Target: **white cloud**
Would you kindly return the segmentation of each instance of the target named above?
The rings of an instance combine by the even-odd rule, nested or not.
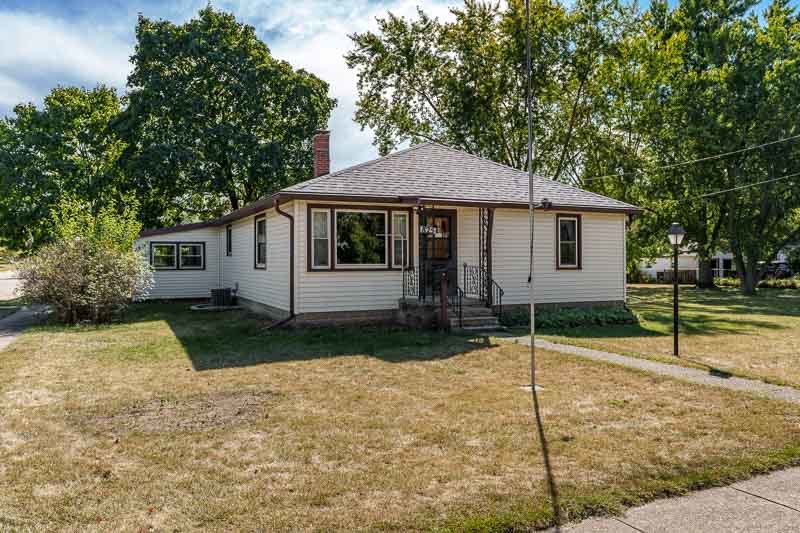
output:
[[[70,23],[64,20],[25,13],[0,13],[0,26],[3,30],[0,34],[0,78],[7,80],[4,86],[26,87],[29,93],[25,95],[14,94],[18,99],[38,101],[54,86],[61,84],[74,83],[93,86],[99,82],[120,88],[124,86],[129,68],[128,57],[132,53],[131,45],[121,37],[99,27],[89,27],[78,22]],[[12,94],[5,94],[1,104],[12,98]]]
[[[373,158],[377,153],[372,144],[372,135],[353,121],[357,94],[355,73],[347,68],[343,56],[352,46],[348,34],[377,29],[376,17],[384,17],[388,11],[405,16],[415,16],[418,5],[431,15],[446,18],[450,15],[445,4],[432,0],[392,0],[377,3],[361,0],[347,2],[318,0],[295,1],[287,0],[228,0],[214,3],[217,7],[234,13],[238,20],[251,24],[270,47],[275,56],[314,73],[329,83],[332,96],[339,101],[329,124],[332,134],[332,168],[337,169]],[[133,34],[136,10],[141,10],[145,16],[156,18],[164,15],[150,11],[155,7],[125,6],[119,13],[99,11],[68,20],[46,14],[0,11],[0,100],[0,115],[20,101],[39,101],[57,84],[78,84],[90,87],[103,82],[122,90],[131,67],[128,58],[133,52]],[[171,4],[168,17],[178,23],[190,19],[203,4],[190,0],[179,5]]]

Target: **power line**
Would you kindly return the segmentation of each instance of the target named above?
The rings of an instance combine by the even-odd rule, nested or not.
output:
[[[737,150],[700,158],[656,167],[652,169],[653,171],[671,169],[707,161],[719,159],[732,155],[763,148],[772,145],[795,140],[800,138],[800,134]],[[591,177],[582,179],[581,183],[611,178],[620,177],[632,174],[646,172],[643,170],[637,170],[633,171]]]
[[[799,172],[779,177],[739,186],[727,189],[704,194],[694,197],[696,199],[700,199],[708,197],[744,189],[753,187],[786,179],[791,178],[796,176],[800,176],[800,172]]]

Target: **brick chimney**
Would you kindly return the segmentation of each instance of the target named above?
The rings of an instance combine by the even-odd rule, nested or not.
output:
[[[316,177],[330,173],[330,151],[329,144],[330,130],[317,130],[312,138],[313,164],[314,177]]]

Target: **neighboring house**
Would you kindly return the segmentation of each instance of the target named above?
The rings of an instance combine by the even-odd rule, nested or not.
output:
[[[313,139],[315,177],[212,221],[142,232],[138,243],[145,248],[155,269],[155,285],[150,298],[208,298],[210,288],[236,287],[240,302],[277,318],[292,316],[301,322],[352,320],[394,320],[404,295],[406,302],[436,297],[443,274],[447,275],[451,300],[480,301],[497,309],[502,288],[502,306],[529,304],[529,237],[528,182],[527,173],[436,143],[425,143],[329,174],[329,132],[319,132]],[[625,238],[628,219],[641,211],[632,205],[543,178],[535,178],[534,200],[541,205],[536,211],[535,286],[537,303],[562,306],[621,305],[625,300]]]
[[[659,281],[671,280],[674,259],[670,256],[644,260],[640,261],[640,273]],[[712,257],[712,267],[714,278],[737,277],[736,265],[731,252],[717,251]],[[683,249],[679,255],[679,271],[686,273],[694,273],[690,277],[694,277],[694,282],[699,274],[699,261],[696,253]],[[792,244],[781,250],[770,263],[777,264],[787,264],[789,252],[800,244]]]
[[[650,259],[644,259],[640,261],[640,272],[650,278],[659,281],[671,281],[673,270],[673,256]],[[697,254],[684,249],[679,253],[678,264],[680,275],[679,279],[683,282],[695,283],[699,275],[699,262]],[[717,251],[712,258],[712,268],[714,277],[736,277],[735,265],[732,253]]]

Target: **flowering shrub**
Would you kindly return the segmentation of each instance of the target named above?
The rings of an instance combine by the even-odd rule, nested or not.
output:
[[[22,262],[19,269],[20,293],[25,300],[49,305],[60,322],[69,323],[87,321],[97,323],[109,321],[115,314],[121,312],[130,302],[147,295],[153,284],[152,270],[143,253],[134,249],[134,242],[141,228],[136,219],[136,207],[134,203],[119,214],[114,204],[105,207],[95,215],[88,206],[80,202],[69,200],[62,203],[52,219],[59,234],[56,241],[40,249],[36,254]]]

